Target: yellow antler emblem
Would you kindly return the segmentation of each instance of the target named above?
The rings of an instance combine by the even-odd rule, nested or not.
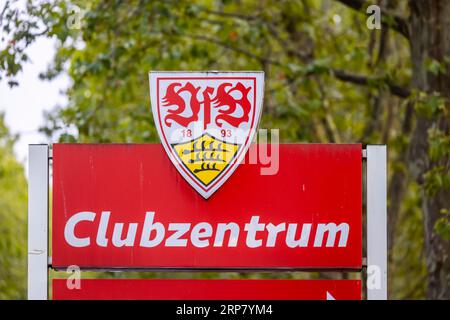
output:
[[[221,172],[223,172],[234,159],[239,148],[240,144],[229,143],[218,139],[208,134],[203,134],[203,135],[193,140],[184,143],[172,145],[177,155],[183,164],[204,186],[208,186]]]

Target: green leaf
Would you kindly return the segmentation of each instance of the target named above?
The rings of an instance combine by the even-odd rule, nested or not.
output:
[[[447,241],[450,241],[450,219],[449,221],[448,217],[440,217],[436,222],[434,226],[434,231],[443,239]]]

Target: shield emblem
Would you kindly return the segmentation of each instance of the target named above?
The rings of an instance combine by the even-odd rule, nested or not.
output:
[[[264,92],[264,72],[150,72],[150,93],[153,116],[158,133],[165,150],[178,171],[191,186],[207,200],[231,175],[242,161],[254,137],[260,119]]]

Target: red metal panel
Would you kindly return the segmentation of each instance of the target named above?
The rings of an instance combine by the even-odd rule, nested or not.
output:
[[[255,164],[242,164],[224,185],[208,200],[203,199],[179,174],[159,144],[105,144],[54,144],[53,149],[53,229],[52,234],[53,266],[58,268],[74,264],[83,267],[114,268],[343,268],[360,269],[362,261],[361,145],[301,144],[280,144],[278,174],[261,176],[260,169],[267,165]],[[146,212],[152,212],[153,223],[163,227],[165,232],[160,244],[153,247],[140,246]],[[89,245],[82,247],[71,246],[65,233],[70,218],[85,211],[91,212],[92,221],[80,221],[74,228],[73,236],[89,241]],[[130,223],[137,223],[134,241],[127,246],[117,247],[112,240],[113,230],[116,223],[124,223],[122,239],[126,237]],[[229,232],[225,234],[223,244],[215,246],[218,224],[235,222],[239,230],[236,246],[230,246]],[[175,232],[167,230],[170,223],[189,223],[189,229],[181,238],[186,246],[168,246],[168,239]],[[292,248],[286,242],[289,224],[297,224],[296,240],[305,229],[305,240],[302,245]],[[348,238],[343,237],[342,232],[337,232],[335,242],[327,238],[330,234],[326,232],[321,236],[317,229],[331,226],[347,226]],[[106,226],[106,241],[96,241],[102,212],[109,212],[109,220]],[[258,217],[260,224],[264,224],[263,230],[257,232],[253,239],[246,230],[252,217]],[[285,230],[279,231],[272,247],[267,227],[284,224]],[[211,226],[211,235],[199,227],[193,232],[194,226],[203,221]],[[148,238],[153,239],[158,234],[154,229]],[[249,240],[260,247],[249,247]],[[310,234],[306,236],[309,224]],[[203,246],[196,246],[199,240]]]
[[[203,280],[157,279],[91,279],[81,280],[81,289],[67,289],[66,279],[53,279],[53,299],[58,300],[190,300],[334,300],[361,300],[361,280]]]

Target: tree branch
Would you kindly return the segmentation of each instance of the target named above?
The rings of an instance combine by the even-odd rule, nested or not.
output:
[[[344,71],[336,69],[333,69],[332,72],[335,77],[341,81],[353,83],[359,85],[367,85],[371,82],[380,80],[376,78],[371,78],[364,76],[348,73]],[[409,89],[395,84],[388,80],[384,82],[388,87],[391,93],[399,97],[404,98],[409,97],[411,93]]]
[[[410,38],[409,25],[406,19],[400,16],[393,13],[387,9],[380,6],[381,12],[381,20],[382,25],[386,27],[391,28],[401,34],[408,39]],[[361,11],[361,10],[366,8],[369,4],[364,0],[335,0],[357,11]]]
[[[219,16],[227,18],[234,18],[247,21],[251,21],[254,20],[259,19],[259,14],[250,15],[232,12],[227,12],[211,10],[206,8],[207,7],[200,6],[199,8],[205,13]]]
[[[269,58],[257,55],[251,52],[238,47],[232,45],[224,41],[223,41],[213,38],[207,36],[194,34],[195,35],[184,35],[187,37],[195,40],[199,40],[209,42],[223,47],[227,49],[232,50],[238,53],[242,54],[251,58],[257,60],[262,63],[267,63],[278,66],[282,66],[281,65],[278,61],[273,60]]]
[[[256,60],[262,63],[269,64],[281,67],[284,67],[280,62],[269,58],[257,55],[251,52],[241,48],[232,45],[226,42],[213,38],[207,36],[194,34],[195,35],[183,35],[186,37],[196,40],[204,41],[212,43],[246,56]],[[366,76],[359,75],[346,72],[338,69],[334,69],[330,68],[331,75],[340,80],[346,82],[353,83],[359,85],[368,85],[372,82],[380,81],[380,78],[370,78]],[[407,98],[411,93],[409,89],[395,84],[388,80],[384,82],[388,87],[391,93],[402,98]],[[305,74],[308,76],[315,73]]]
[[[202,11],[208,14],[215,15],[226,18],[233,18],[249,22],[254,21],[260,19],[267,27],[270,33],[273,37],[280,45],[282,47],[286,50],[291,54],[304,61],[304,60],[308,58],[308,54],[297,50],[293,49],[289,43],[280,36],[274,25],[270,22],[261,18],[259,14],[250,15],[232,12],[227,12],[210,10],[204,7],[200,7]]]

